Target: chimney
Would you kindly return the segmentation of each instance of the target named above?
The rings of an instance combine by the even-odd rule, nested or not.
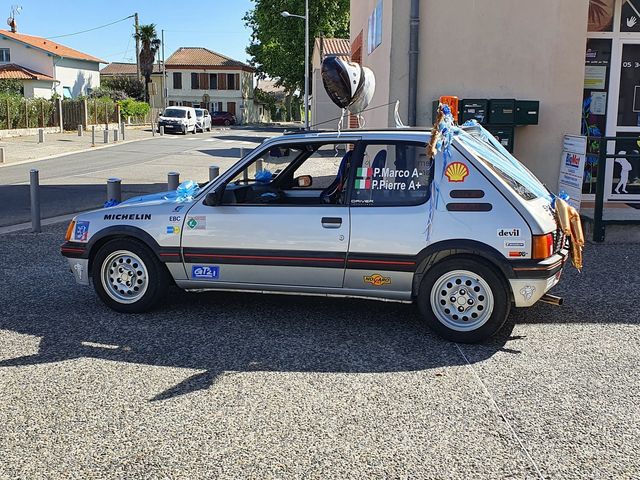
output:
[[[17,33],[17,24],[14,17],[10,17],[8,23],[9,27],[10,26],[12,34],[13,33]]]

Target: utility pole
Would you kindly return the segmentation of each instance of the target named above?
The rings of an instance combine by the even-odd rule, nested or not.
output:
[[[137,11],[134,15],[135,21],[135,29],[136,51],[136,68],[137,80],[141,82],[141,73],[139,56],[140,52],[140,40],[138,35],[139,33],[139,22],[138,15]]]
[[[167,97],[168,91],[166,74],[165,61],[164,28],[161,31],[161,37],[162,59],[162,84],[163,92],[162,96],[163,102],[163,109],[166,109],[167,105]]]

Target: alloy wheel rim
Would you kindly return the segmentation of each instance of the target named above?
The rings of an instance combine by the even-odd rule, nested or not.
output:
[[[103,288],[110,297],[119,303],[126,304],[136,303],[145,293],[148,287],[148,276],[146,266],[139,256],[129,251],[123,250],[118,250],[110,254],[103,262],[101,269],[101,279]]]
[[[436,280],[431,291],[431,304],[432,310],[438,320],[448,328],[457,331],[466,332],[475,330],[483,326],[492,315],[494,307],[494,298],[491,288],[483,278],[475,273],[465,270],[455,270],[446,273]]]

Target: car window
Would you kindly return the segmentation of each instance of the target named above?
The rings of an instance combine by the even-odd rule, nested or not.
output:
[[[243,170],[233,177],[230,183],[253,183],[257,182],[265,184],[269,184],[295,160],[303,154],[304,150],[302,147],[280,146],[275,146],[266,150]]]
[[[471,133],[458,136],[461,143],[467,148],[520,196],[526,200],[532,200],[541,197],[547,198],[550,196],[547,189],[529,170],[510,154],[497,142],[493,143],[490,134]]]
[[[342,144],[338,145],[332,144],[322,145],[309,156],[302,164],[297,167],[293,173],[293,177],[310,176],[312,181],[311,185],[303,188],[324,189],[328,187],[336,180],[342,160],[348,151],[352,150],[354,146],[351,144]]]
[[[355,170],[352,180],[352,190],[350,200],[350,206],[386,206],[415,205],[423,203],[428,199],[430,183],[432,178],[432,162],[427,156],[425,144],[419,143],[396,142],[381,144],[367,144],[361,159],[356,159]]]
[[[186,110],[167,108],[162,115],[164,117],[181,118],[185,118],[186,116]]]

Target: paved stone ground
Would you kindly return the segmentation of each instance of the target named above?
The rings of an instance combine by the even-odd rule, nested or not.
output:
[[[541,304],[526,310],[513,310],[508,324],[498,337],[476,347],[445,342],[424,329],[414,306],[353,300],[222,293],[189,294],[174,290],[161,310],[141,315],[121,315],[104,308],[91,288],[76,286],[58,249],[66,226],[57,224],[39,235],[22,233],[0,236],[0,445],[0,478],[285,478],[576,479],[593,478],[632,479],[640,477],[640,385],[639,246],[629,245],[587,245],[585,273],[579,275],[569,267],[555,293],[566,297],[562,308]]]

